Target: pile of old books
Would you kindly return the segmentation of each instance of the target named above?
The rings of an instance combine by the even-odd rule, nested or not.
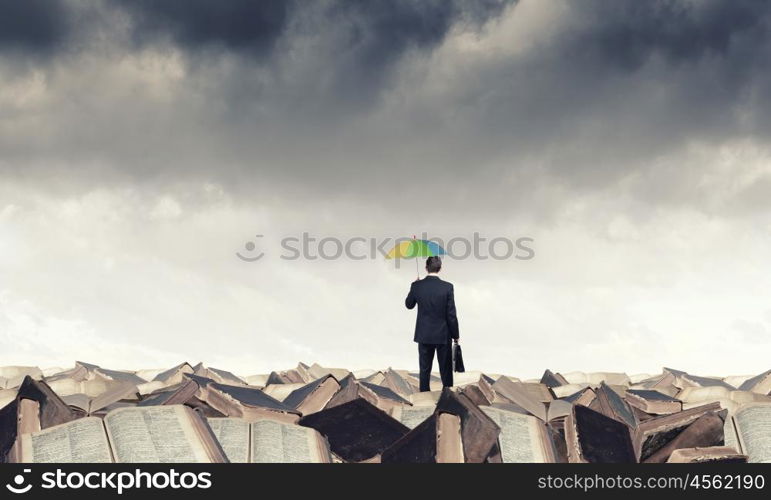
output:
[[[300,363],[295,369],[243,378],[221,369],[185,363],[166,370],[120,371],[80,362],[69,370],[22,367],[0,367],[0,462],[399,462],[771,462],[771,371],[754,376],[720,378],[699,376],[666,367],[661,374],[630,377],[621,373],[554,373],[547,370],[540,380],[521,381],[509,376],[470,372],[457,375],[455,387],[442,390],[437,377],[432,378],[432,392],[417,392],[417,374],[395,369],[353,372]]]

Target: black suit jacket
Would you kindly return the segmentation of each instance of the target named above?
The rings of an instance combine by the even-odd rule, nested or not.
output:
[[[442,280],[436,276],[430,275],[421,280],[413,282],[405,302],[407,308],[412,309],[418,304],[418,310],[414,338],[414,342],[429,344],[446,344],[452,339],[459,339],[459,329],[454,300],[454,289],[452,284]]]

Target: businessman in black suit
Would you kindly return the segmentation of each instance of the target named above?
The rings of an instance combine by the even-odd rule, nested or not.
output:
[[[405,302],[407,308],[412,309],[418,304],[418,311],[414,337],[414,341],[418,343],[420,374],[420,391],[430,391],[429,383],[434,354],[436,350],[443,387],[449,387],[453,385],[452,351],[451,342],[459,342],[459,329],[455,306],[453,285],[440,279],[437,274],[441,269],[442,263],[440,257],[429,257],[426,262],[427,277],[413,282]]]

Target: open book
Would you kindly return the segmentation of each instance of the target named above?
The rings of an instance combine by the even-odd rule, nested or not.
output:
[[[464,463],[466,460],[463,440],[461,434],[461,417],[449,413],[436,412],[384,451],[381,458],[381,463]]]
[[[543,421],[547,421],[547,410],[543,400],[545,397],[541,397],[533,391],[534,386],[541,386],[538,384],[526,384],[519,382],[513,382],[505,377],[500,377],[492,386],[493,390],[507,401],[509,401],[517,405]],[[537,389],[542,389],[539,387],[534,387]],[[546,394],[540,394],[542,396]]]
[[[325,438],[312,428],[265,419],[252,422],[239,418],[209,418],[208,422],[214,434],[222,446],[230,462],[241,463],[331,463],[331,457],[328,443]]]
[[[710,411],[699,417],[691,423],[683,430],[667,443],[642,461],[646,463],[664,463],[669,459],[673,452],[679,449],[696,448],[704,448],[724,445],[724,422],[723,418],[725,411],[720,412]]]
[[[590,387],[586,386],[563,396],[557,396],[561,399],[573,404],[586,406],[590,406],[596,397],[596,391]],[[562,389],[568,387],[573,388],[572,384],[567,386],[561,386],[557,389]]]
[[[636,463],[635,453],[629,426],[620,421],[584,406],[576,405],[565,423],[565,436],[567,457],[570,463]]]
[[[167,370],[161,372],[156,375],[151,382],[157,382],[166,386],[174,385],[184,381],[184,374],[194,373],[195,369],[187,362],[184,362]]]
[[[550,388],[557,387],[570,384],[569,383],[562,374],[553,372],[548,369],[546,369],[540,380],[540,383],[545,385]]]
[[[0,369],[0,388],[13,388],[21,384],[24,377],[29,376],[37,380],[41,379],[43,377],[43,373],[39,367],[27,366],[2,366]]]
[[[326,375],[292,391],[282,402],[286,405],[305,415],[319,411],[324,408],[340,388],[340,385],[332,375]]]
[[[606,416],[624,423],[631,428],[635,428],[638,423],[635,415],[629,403],[625,400],[608,385],[603,382],[601,382],[598,388],[595,390],[596,396],[590,405],[590,407]]]
[[[389,412],[396,407],[407,406],[412,404],[408,401],[400,396],[392,390],[386,387],[356,380],[352,374],[343,378],[340,382],[340,388],[329,401],[324,408],[331,408],[358,398],[364,399],[385,412]]]
[[[720,411],[720,403],[711,403],[672,414],[659,416],[642,422],[634,431],[634,440],[635,454],[640,461],[644,461],[671,441],[696,420],[707,413]]]
[[[216,383],[206,378],[193,375],[186,376],[199,385],[195,396],[224,415],[234,417],[240,417],[252,420],[263,418],[268,418],[289,423],[295,423],[299,418],[300,412],[263,392],[262,390],[245,386],[234,386]]]
[[[33,380],[30,376],[26,376],[19,387],[15,398],[4,407],[0,409],[0,463],[19,461],[20,457],[20,436],[24,433],[32,432],[68,422],[80,417],[82,413],[77,412],[66,404],[45,382]]]
[[[719,402],[723,408],[728,409],[732,414],[741,406],[746,403],[763,402],[771,402],[771,398],[766,395],[744,390],[733,390],[720,386],[709,386],[705,387],[688,387],[682,390],[677,394],[677,398],[683,402],[683,408],[686,409],[710,402]]]
[[[224,370],[211,367],[206,367],[200,363],[194,367],[195,370],[193,374],[211,379],[219,383],[233,385],[248,385],[247,382],[231,372]]]
[[[715,387],[713,386],[723,387],[732,390],[736,388],[716,377],[708,377],[692,375],[686,372],[665,367],[664,371],[673,375],[675,379],[673,383],[676,386],[681,388],[694,387]]]
[[[499,445],[503,463],[550,463],[555,462],[553,446],[544,423],[535,417],[524,414],[487,406],[480,407],[500,428]]]
[[[405,398],[414,393],[417,392],[417,388],[410,384],[408,380],[401,374],[389,367],[383,374],[384,377],[382,382],[381,382],[376,385],[381,385],[390,389],[400,396]]]
[[[736,452],[734,448],[722,446],[714,446],[712,447],[705,447],[683,448],[674,450],[667,461],[669,463],[747,463],[747,457]]]
[[[683,410],[682,402],[679,400],[656,390],[638,389],[629,389],[626,394],[626,401],[632,406],[650,414],[667,414],[676,413]]]
[[[109,386],[107,390],[97,396],[93,397],[83,393],[77,393],[62,397],[63,401],[72,407],[80,409],[87,415],[93,415],[97,412],[121,400],[136,400],[138,397],[137,386],[127,382],[118,382]]]
[[[307,371],[306,380],[309,382],[315,379],[321,378],[331,374],[335,379],[340,380],[350,375],[350,371],[343,368],[332,368],[324,367],[315,362],[310,366],[300,363],[297,368],[298,371],[302,372],[302,367],[305,366]]]
[[[87,417],[32,433],[21,434],[21,461],[27,463],[43,462],[76,463],[106,463],[110,462],[127,463],[200,463],[227,462],[227,458],[208,425],[190,408],[180,405],[170,406],[136,407],[119,408],[108,413],[103,420],[97,417]]]
[[[327,438],[332,452],[343,460],[350,462],[358,462],[372,459],[403,436],[409,432],[408,428],[381,410],[362,398],[357,398],[350,401],[303,417],[299,420],[299,424],[306,427],[314,428]]]
[[[733,434],[732,443],[740,453],[747,455],[749,462],[771,463],[771,403],[748,403],[740,407],[729,420],[732,424],[733,430],[727,422],[726,427],[730,429],[725,433],[728,441],[728,434]]]
[[[489,415],[488,415],[469,398],[465,395],[445,387],[436,406],[436,414],[447,413],[459,416],[461,423],[461,431],[465,461],[469,463],[484,463],[497,447],[500,428]]]
[[[771,369],[756,376],[749,378],[742,383],[738,388],[743,391],[749,391],[760,394],[767,395],[771,392]]]

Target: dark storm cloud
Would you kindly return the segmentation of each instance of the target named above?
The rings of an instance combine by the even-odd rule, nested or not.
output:
[[[307,39],[316,45],[317,57],[325,61],[326,70],[319,77],[326,80],[325,87],[335,90],[323,97],[340,98],[336,103],[338,110],[370,106],[382,86],[387,84],[391,68],[410,50],[429,50],[442,42],[452,27],[459,23],[478,25],[497,15],[514,0],[485,0],[477,2],[458,0],[365,0],[357,1],[337,0],[314,2],[291,0],[236,0],[221,2],[205,0],[172,0],[159,2],[151,0],[112,0],[129,14],[132,20],[131,37],[140,46],[168,41],[184,51],[194,64],[209,55],[224,52],[246,59],[243,63],[250,66],[276,64],[286,57],[292,57],[291,50],[300,40]]]
[[[682,151],[693,143],[715,144],[749,136],[765,144],[770,138],[768,125],[771,114],[771,75],[765,62],[771,57],[769,30],[771,3],[755,1],[702,1],[694,2],[597,0],[559,3],[567,8],[558,23],[527,52],[485,59],[466,74],[474,82],[451,96],[416,104],[426,108],[422,116],[453,117],[437,124],[442,127],[433,144],[435,151],[450,151],[440,162],[446,176],[452,172],[447,166],[457,162],[459,175],[469,166],[491,161],[509,165],[497,169],[480,169],[474,175],[504,176],[521,167],[523,174],[514,187],[555,181],[579,192],[610,187],[627,176],[640,174],[653,183],[662,178],[647,174],[658,161],[682,162],[677,168],[666,168],[668,188],[663,190],[681,202],[692,202],[679,187],[693,183],[707,165],[689,165]],[[645,186],[646,196],[662,191]],[[432,140],[426,132],[415,141]]]
[[[69,11],[62,0],[0,0],[0,53],[7,51],[17,51],[37,55],[47,55],[59,49],[67,37],[69,29]]]
[[[343,39],[347,47],[358,53],[357,62],[365,67],[376,67],[391,61],[409,47],[430,48],[441,42],[454,23],[462,20],[480,23],[500,13],[501,9],[510,2],[489,0],[476,3],[472,2],[437,0],[427,0],[416,2],[408,0],[386,1],[371,0],[359,2],[340,1],[325,9],[323,26],[334,28],[339,23],[343,24],[346,35]]]
[[[282,0],[235,0],[231,1],[181,0],[156,1],[152,0],[114,0],[113,2],[131,14],[133,22],[132,34],[135,42],[141,44],[152,43],[159,40],[170,40],[179,46],[189,50],[197,50],[211,46],[229,50],[244,51],[256,56],[263,56],[271,51],[277,39],[285,29],[293,2]]]
[[[292,21],[304,12],[312,12],[314,20],[302,28],[318,34],[342,28],[345,32],[343,49],[356,51],[357,63],[371,68],[394,61],[407,47],[429,48],[440,42],[455,22],[481,23],[500,13],[504,6],[517,0],[484,0],[476,2],[457,0],[381,0],[304,2],[295,0],[232,0],[217,2],[206,0],[103,0],[102,5],[105,10],[118,10],[129,14],[131,38],[139,47],[167,41],[190,53],[209,48],[235,52],[248,57],[260,58],[271,55],[279,38],[285,33]],[[83,5],[63,0],[0,0],[0,49],[16,48],[28,51],[53,51],[75,38],[77,29],[88,30],[88,25],[75,26],[75,18],[86,9]]]
[[[203,178],[246,190],[250,180],[312,186],[318,192],[348,189],[360,193],[392,189],[407,179],[418,186],[430,180],[481,205],[504,202],[547,182],[577,191],[605,188],[632,174],[652,184],[660,177],[650,167],[656,160],[680,161],[684,147],[693,142],[713,144],[745,137],[768,142],[771,116],[770,39],[771,1],[588,0],[576,2],[530,2],[438,0],[296,1],[104,0],[89,23],[80,22],[84,8],[75,3],[46,3],[47,11],[32,10],[24,27],[0,31],[1,46],[51,51],[77,39],[80,50],[62,55],[47,81],[47,104],[30,115],[24,108],[6,110],[0,120],[14,135],[0,136],[4,163],[12,168],[25,162],[102,165],[132,179]],[[113,61],[178,53],[184,76],[162,92],[148,92],[111,72]],[[523,8],[560,13],[511,47],[505,35],[479,51],[452,50],[455,32],[467,34],[473,45],[520,15]],[[681,184],[692,184],[699,174],[685,164],[680,168],[665,167],[669,189],[639,188],[640,194],[682,198]],[[40,119],[28,135],[17,125]],[[80,85],[76,80],[77,71],[89,75]],[[41,6],[39,2],[13,2],[17,5]]]
[[[539,97],[550,96],[553,105],[541,108],[535,120],[541,123],[529,137],[531,144],[544,144],[542,140],[565,140],[566,146],[552,158],[558,174],[599,185],[638,170],[647,170],[652,162],[675,152],[693,141],[712,143],[750,136],[765,142],[770,140],[767,117],[771,109],[771,74],[766,63],[771,55],[771,3],[754,0],[724,1],[678,1],[664,0],[653,2],[596,0],[571,4],[570,16],[551,44],[542,48],[520,68],[533,70],[539,80],[545,82]],[[518,88],[535,88],[530,82],[500,93],[504,97],[492,114],[498,121],[503,113],[521,112],[524,108]]]
[[[574,56],[594,56],[600,63],[618,66],[629,71],[637,70],[654,54],[659,54],[673,64],[689,62],[707,56],[721,57],[727,55],[740,36],[747,36],[761,40],[767,39],[769,3],[762,0],[710,1],[691,2],[667,0],[637,2],[633,1],[596,0],[586,2],[574,11],[578,19],[586,21],[587,31],[575,33]]]
[[[112,0],[132,15],[134,39],[140,43],[169,38],[179,47],[192,51],[208,47],[217,47],[240,52],[248,56],[263,56],[269,53],[295,17],[303,11],[313,12],[315,19],[308,28],[320,33],[343,26],[347,33],[346,41],[351,48],[361,51],[360,63],[374,65],[393,59],[408,46],[429,47],[441,41],[454,23],[460,20],[482,22],[499,13],[504,6],[513,0],[486,0],[479,2],[471,2],[440,0],[384,0],[307,2],[292,0],[235,0],[220,2],[204,0]]]

